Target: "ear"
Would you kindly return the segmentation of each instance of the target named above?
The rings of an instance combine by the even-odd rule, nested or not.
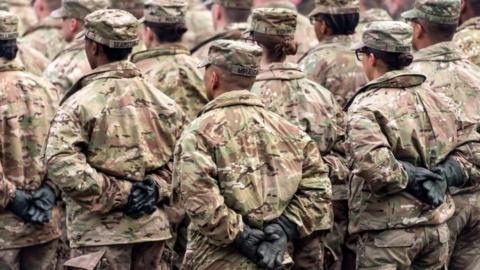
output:
[[[374,54],[372,53],[370,53],[366,55],[366,58],[369,65],[373,67],[377,66],[377,60]]]
[[[461,0],[461,14],[465,13],[466,11],[466,4],[467,6],[466,0]]]
[[[214,90],[218,88],[220,83],[220,79],[219,74],[216,70],[212,71],[211,78],[211,84],[212,90]]]
[[[326,36],[327,35],[329,34],[329,29],[326,23],[323,20],[318,23],[320,23],[320,27],[322,34]]]
[[[421,24],[417,23],[414,23],[412,24],[413,28],[413,39],[416,40],[420,39],[424,34],[424,30]]]
[[[70,30],[72,33],[76,33],[78,28],[79,28],[79,24],[77,20],[72,18],[68,19],[70,20]]]
[[[101,48],[98,44],[98,43],[91,41],[91,45],[92,53],[94,56],[99,56]]]
[[[212,17],[214,21],[218,21],[222,19],[222,11],[221,13],[222,7],[218,4],[213,4],[211,9],[212,13]]]
[[[145,43],[149,43],[148,44],[152,43],[155,39],[155,35],[151,29],[150,27],[145,26],[144,29],[144,36],[143,34],[145,41]]]

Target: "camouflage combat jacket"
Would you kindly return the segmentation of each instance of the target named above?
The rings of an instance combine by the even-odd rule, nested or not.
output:
[[[462,55],[472,62],[478,66],[480,66],[480,17],[475,17],[468,20],[461,25],[457,30],[457,32],[454,37],[454,41],[457,45],[462,53]]]
[[[183,126],[185,119],[182,111],[173,101],[140,77],[141,73],[132,63],[123,61],[100,66],[78,81],[66,95],[52,123],[46,151],[49,178],[63,191],[67,210],[67,229],[71,247],[122,244],[164,240],[171,237],[168,221],[162,205],[152,214],[133,219],[123,214],[122,209],[127,202],[133,182],[151,177],[159,187],[159,203],[167,201],[170,196],[171,170],[174,146]]]
[[[184,269],[218,269],[221,264],[227,269],[256,269],[253,263],[230,245],[246,223],[260,229],[283,214],[297,225],[301,238],[315,231],[328,229],[332,226],[331,188],[327,166],[323,163],[315,143],[303,132],[276,114],[268,111],[257,96],[246,90],[239,90],[222,94],[206,105],[200,114],[183,133],[175,152],[174,188],[178,191],[191,222]]]
[[[415,58],[413,64],[409,68],[417,72],[421,72],[427,76],[427,85],[433,90],[438,93],[442,93],[451,98],[458,106],[460,111],[476,123],[480,125],[480,68],[464,58],[460,54],[453,43],[449,42],[442,42],[420,50],[415,54]],[[460,189],[453,187],[451,189],[451,193],[478,191],[480,190],[480,183],[470,183]]]
[[[0,60],[0,148],[0,176],[2,180],[0,187],[0,218],[1,222],[0,231],[0,249],[11,249],[40,244],[50,241],[60,236],[58,208],[54,208],[51,222],[45,225],[34,225],[27,223],[5,208],[12,199],[16,189],[21,189],[31,194],[45,183],[46,168],[43,156],[44,145],[50,126],[50,122],[53,118],[58,104],[58,94],[55,88],[41,78],[29,73],[16,61],[10,61]]]
[[[176,102],[182,109],[189,120],[193,120],[200,111],[203,106],[208,102],[204,89],[202,76],[197,68],[198,60],[192,57],[188,49],[182,45],[178,44],[170,44],[166,45],[162,45],[156,48],[136,53],[131,56],[131,61],[141,70],[144,77],[147,80]]]
[[[330,92],[316,83],[308,79],[296,64],[284,63],[274,63],[262,69],[251,91],[259,96],[266,108],[280,115],[309,135],[315,141],[323,159],[330,169],[329,175],[333,185],[333,200],[347,200],[347,194],[346,185],[349,173],[346,162],[343,144],[345,139],[345,132],[344,113]]]
[[[357,61],[354,53],[351,49],[354,36],[332,36],[323,41],[301,58],[299,63],[302,70],[306,73],[308,78],[320,84],[332,92],[338,103],[342,106],[353,96],[357,88],[363,86],[366,82],[366,78],[362,68]]]
[[[349,229],[351,233],[372,230],[379,230],[441,224],[450,218],[454,212],[454,204],[450,195],[446,195],[443,204],[435,209],[417,199],[405,190],[408,183],[408,176],[399,161],[409,162],[414,165],[429,169],[438,164],[448,157],[456,159],[461,163],[467,178],[478,180],[478,161],[470,153],[478,147],[478,135],[475,131],[475,124],[466,120],[460,120],[460,114],[455,103],[444,95],[435,93],[424,85],[425,76],[401,70],[389,72],[359,90],[348,108],[347,123],[347,154],[352,175],[349,185]]]
[[[61,27],[61,20],[55,19],[51,17],[47,17],[26,31],[21,39],[24,44],[26,44],[40,52],[44,54],[44,56],[50,60],[57,56],[64,47],[66,45],[64,39]]]
[[[50,62],[42,53],[34,49],[28,45],[20,43],[17,43],[18,50],[16,59],[24,66],[26,71],[30,72],[38,76],[42,76],[45,69],[46,69]]]
[[[249,26],[247,23],[234,23],[226,26],[224,30],[214,34],[214,35],[209,37],[205,39],[201,42],[196,45],[191,51],[193,56],[198,59],[202,60],[208,58],[208,52],[211,45],[213,41],[221,39],[238,40],[243,38],[243,32],[247,30]]]
[[[46,69],[43,75],[46,79],[63,91],[63,95],[83,76],[90,72],[91,68],[84,49],[84,40],[76,39],[70,44],[54,58],[52,62]]]

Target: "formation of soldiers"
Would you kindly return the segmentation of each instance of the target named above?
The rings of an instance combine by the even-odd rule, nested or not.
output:
[[[69,269],[103,270],[178,269],[220,270],[249,269],[381,270],[480,270],[480,0],[418,0],[414,1],[340,0],[291,1],[285,0],[39,0],[0,0],[0,270],[46,270]]]

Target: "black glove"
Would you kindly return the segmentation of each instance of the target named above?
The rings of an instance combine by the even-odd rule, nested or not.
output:
[[[447,182],[444,180],[440,181],[428,180],[423,183],[423,187],[426,193],[427,201],[427,203],[435,207],[437,207],[441,205],[444,201],[445,196],[447,189]]]
[[[31,201],[32,199],[30,195],[26,194],[24,191],[20,190],[17,189],[15,192],[15,196],[13,200],[8,204],[7,208],[11,211],[16,215],[21,218],[26,222],[30,222],[30,216],[28,213],[29,207],[30,209]]]
[[[453,159],[447,159],[447,160],[440,164],[436,166],[432,169],[433,172],[443,176],[446,181],[448,185],[448,187],[452,186],[457,187],[464,185],[466,180],[459,162]]]
[[[49,185],[44,185],[36,191],[32,197],[34,206],[28,211],[32,213],[32,219],[35,223],[39,222],[46,223],[50,220],[52,213],[52,209],[54,208],[56,199],[56,195],[54,191]],[[39,220],[39,215],[37,210],[40,210],[44,212],[43,221]],[[38,208],[36,210],[33,208]]]
[[[246,224],[244,224],[244,228],[242,232],[238,233],[238,234],[233,243],[233,246],[242,254],[251,260],[256,263],[258,262],[257,251],[260,244],[264,239],[265,235],[263,231],[256,229],[252,228]]]
[[[151,214],[156,210],[157,206],[156,206],[158,199],[158,191],[157,187],[155,183],[152,179],[147,179],[141,182],[137,182],[133,184],[129,197],[127,205],[125,206],[124,213],[129,216],[135,219],[139,218],[145,214]]]
[[[428,181],[444,181],[442,176],[432,172],[429,170],[421,167],[417,167],[409,163],[405,162],[401,162],[401,163],[406,171],[408,176],[408,182],[406,190],[411,194],[420,200],[428,204],[433,205],[435,204],[431,194],[434,192],[425,189],[424,183]],[[430,184],[426,186],[431,186]]]
[[[269,269],[274,269],[282,266],[283,258],[287,248],[288,241],[295,241],[298,237],[298,232],[296,223],[290,222],[286,217],[282,216],[271,224],[266,226],[264,230],[265,234],[265,241],[261,243],[261,244],[258,250],[259,263],[257,264],[261,267]]]

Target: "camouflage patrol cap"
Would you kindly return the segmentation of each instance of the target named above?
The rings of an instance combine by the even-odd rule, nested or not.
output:
[[[253,0],[214,0],[212,1],[214,4],[218,4],[222,6],[227,8],[246,9],[252,9],[253,5]]]
[[[89,14],[85,19],[85,36],[90,39],[96,42],[107,46],[111,48],[131,48],[138,44],[138,32],[139,22],[133,15],[126,11],[115,9],[103,9]]]
[[[144,8],[144,0],[110,0],[111,2],[111,8],[114,9],[118,9],[122,10],[127,11],[134,15],[135,17],[140,18],[143,16]]]
[[[313,11],[308,16],[314,16],[320,14],[330,14],[334,15],[359,13],[359,4],[358,0],[315,0],[315,7]]]
[[[18,33],[18,29],[19,19],[16,15],[6,11],[0,10],[0,40],[13,40],[17,38],[19,34]]]
[[[413,31],[411,26],[403,22],[395,21],[382,21],[380,22],[373,22],[366,25],[362,35],[362,40],[354,45],[353,45],[352,49],[356,50],[365,47],[387,52],[400,53],[411,52],[412,36]]]
[[[294,35],[296,30],[297,18],[297,13],[292,10],[281,8],[258,8],[254,9],[252,14],[251,19],[250,31],[254,31],[260,33],[271,35]]]
[[[214,65],[232,73],[238,75],[253,77],[258,76],[260,62],[262,55],[262,51],[259,46],[242,41],[224,40],[218,40],[213,42],[209,50],[208,58],[199,65],[199,68],[209,65]]]
[[[460,16],[461,8],[461,0],[416,0],[415,3],[414,8],[401,14],[405,20],[424,19],[431,22],[443,24],[457,24]]]
[[[89,14],[97,10],[109,8],[110,6],[110,0],[63,0],[62,5],[59,9],[53,11],[50,15],[54,18],[73,18],[77,19],[82,20]]]
[[[185,21],[186,4],[185,0],[146,0],[145,3],[144,16],[144,20],[150,22],[171,24]]]

